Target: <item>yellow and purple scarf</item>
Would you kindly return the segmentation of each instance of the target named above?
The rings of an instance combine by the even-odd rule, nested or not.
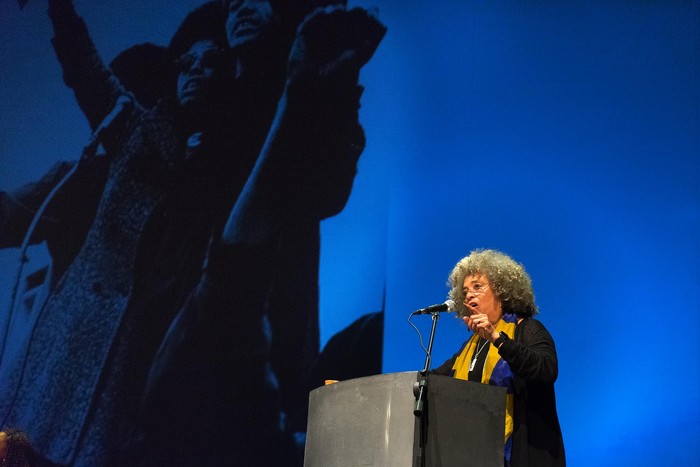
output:
[[[509,366],[500,356],[497,348],[490,344],[484,365],[481,380],[481,384],[488,384],[506,388],[505,452],[505,458],[509,460],[510,456],[513,428],[513,376]],[[469,365],[476,351],[479,337],[475,332],[467,342],[462,351],[455,361],[451,373],[454,378],[468,380]],[[513,340],[515,331],[517,323],[517,316],[513,314],[504,314],[495,327],[497,332],[504,332]]]

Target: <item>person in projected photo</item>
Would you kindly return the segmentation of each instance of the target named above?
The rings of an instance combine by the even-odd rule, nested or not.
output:
[[[150,364],[164,334],[187,292],[195,286],[213,227],[224,223],[236,194],[241,189],[255,158],[232,157],[223,123],[232,107],[227,100],[233,75],[227,56],[223,20],[218,28],[207,29],[220,14],[212,16],[207,9],[192,13],[175,36],[169,51],[175,56],[186,56],[190,63],[180,63],[180,86],[173,78],[169,85],[179,93],[147,110],[135,102],[123,112],[122,123],[104,131],[101,141],[111,158],[94,219],[82,246],[41,310],[26,346],[15,361],[3,365],[1,385],[5,394],[0,404],[3,426],[26,430],[45,462],[76,465],[118,465],[129,440]],[[126,92],[108,68],[103,66],[84,25],[68,1],[50,1],[48,10],[54,25],[54,45],[66,78],[94,129]],[[219,144],[187,144],[197,132],[205,132]]]
[[[301,465],[304,445],[264,452],[250,446],[271,444],[276,431],[259,427],[277,403],[282,408],[284,432],[280,447],[291,440],[285,434],[304,431],[311,368],[318,355],[318,294],[319,221],[342,210],[350,192],[358,158],[364,145],[364,135],[357,119],[361,89],[357,84],[360,68],[369,60],[386,29],[364,10],[333,7],[309,11],[309,2],[232,1],[228,3],[227,33],[235,64],[238,101],[255,101],[254,110],[267,114],[271,102],[276,112],[265,145],[220,240],[212,245],[203,280],[168,332],[149,379],[146,404],[159,414],[146,419],[159,421],[148,428],[147,444],[169,446],[173,439],[182,439],[175,462],[192,456],[193,437],[201,437],[196,446],[217,439],[222,462],[228,456],[245,459],[246,465]],[[262,309],[269,338],[267,350],[255,346],[260,340],[241,338],[233,349],[231,335],[241,335],[250,313],[232,320],[221,312]],[[278,394],[251,393],[245,376],[238,381],[235,375],[256,374],[267,367],[279,386]],[[225,404],[207,405],[189,403],[204,392],[215,400],[235,399]],[[208,380],[199,378],[203,368],[222,379],[212,386]],[[245,411],[240,405],[241,390],[247,403]],[[237,334],[226,329],[227,323],[238,328]],[[187,432],[178,429],[184,423],[193,428]],[[203,363],[201,355],[218,355]],[[224,261],[217,259],[223,255],[237,258]],[[238,289],[230,284],[248,284]]]
[[[23,356],[3,371],[1,384],[8,394],[0,403],[3,425],[26,428],[44,460],[73,465],[229,465],[233,458],[250,465],[273,465],[296,453],[285,428],[278,386],[273,370],[306,371],[311,359],[303,353],[314,347],[318,316],[313,306],[294,316],[300,296],[314,306],[318,255],[318,221],[343,209],[365,139],[357,122],[359,68],[371,57],[385,29],[362,10],[326,9],[311,16],[298,31],[288,26],[286,55],[293,40],[291,59],[277,63],[258,52],[249,61],[237,59],[228,46],[220,2],[210,2],[187,17],[168,48],[178,60],[177,96],[161,100],[150,110],[134,102],[119,124],[107,129],[100,140],[111,156],[107,177],[94,220],[82,248],[43,307]],[[54,45],[66,78],[94,129],[125,90],[101,62],[84,25],[68,0],[53,0],[48,4],[55,31]],[[280,70],[276,80],[259,82],[258,94],[250,93],[261,70],[252,65],[254,57]],[[370,33],[369,39],[346,33],[363,24]],[[288,323],[302,329],[302,337],[283,331]],[[283,95],[279,105],[268,91],[276,87]],[[346,94],[348,82],[356,92]]]
[[[542,323],[534,318],[538,313],[530,278],[522,265],[503,253],[493,250],[474,250],[466,257],[460,260],[449,275],[450,297],[456,304],[458,314],[473,334],[455,355],[430,373],[486,384],[501,386],[507,388],[505,435],[505,465],[511,467],[565,466],[565,456],[562,436],[556,408],[554,385],[558,372],[557,356],[553,339]]]

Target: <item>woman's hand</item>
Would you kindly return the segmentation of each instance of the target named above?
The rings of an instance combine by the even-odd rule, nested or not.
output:
[[[499,333],[498,333],[486,314],[478,314],[476,313],[469,316],[463,317],[463,320],[469,329],[476,333],[482,338],[491,342],[493,342],[499,337]]]

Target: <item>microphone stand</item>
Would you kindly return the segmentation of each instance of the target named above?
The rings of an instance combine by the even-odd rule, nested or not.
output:
[[[425,404],[428,379],[428,374],[431,364],[431,357],[436,328],[440,312],[431,312],[432,318],[432,324],[428,347],[425,360],[424,366],[420,373],[421,376],[419,380],[414,386],[414,394],[416,397],[416,402],[414,410],[414,415],[420,419],[419,422],[420,428],[418,454],[418,466],[425,466],[425,448],[427,440],[427,417]]]

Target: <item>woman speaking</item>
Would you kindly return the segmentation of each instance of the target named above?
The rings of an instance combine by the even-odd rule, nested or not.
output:
[[[431,373],[506,388],[505,461],[506,467],[528,467],[565,466],[564,446],[556,409],[554,385],[558,372],[557,356],[553,339],[542,323],[532,317],[538,313],[530,279],[523,266],[501,252],[493,250],[475,250],[458,262],[449,276],[450,298],[455,301],[458,314],[473,333],[456,354]]]

